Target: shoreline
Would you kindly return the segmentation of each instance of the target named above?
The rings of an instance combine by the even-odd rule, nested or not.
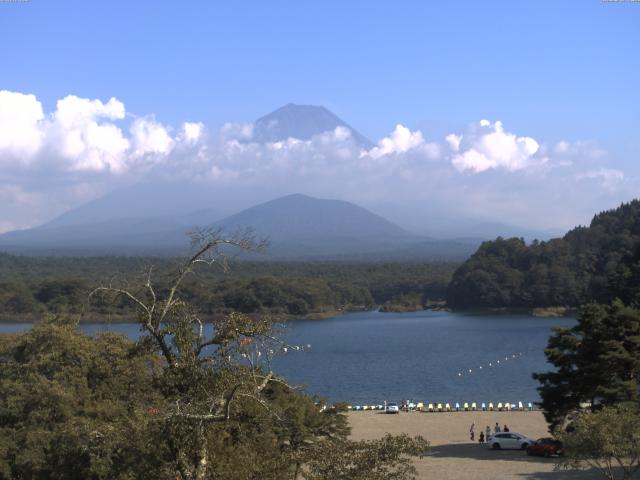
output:
[[[444,312],[475,315],[508,315],[512,314],[523,315],[539,318],[567,318],[577,315],[578,308],[561,307],[513,308],[487,308],[453,309],[440,305],[434,305],[412,310],[393,310],[385,309],[381,304],[372,308],[362,307],[331,310],[310,313],[303,315],[256,313],[248,313],[247,316],[259,316],[272,317],[275,323],[282,323],[309,320],[322,320],[340,317],[351,313],[368,312],[376,312],[386,314],[399,314],[423,312]],[[96,314],[60,313],[45,312],[45,313],[11,314],[0,314],[0,324],[26,323],[31,324],[40,323],[47,316],[58,316],[78,317],[78,324],[116,324],[137,323],[136,315],[130,314],[117,315],[111,314]],[[228,314],[221,312],[215,314],[203,316],[204,319],[209,320]]]

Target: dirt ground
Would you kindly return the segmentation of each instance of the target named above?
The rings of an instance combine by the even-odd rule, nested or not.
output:
[[[390,415],[378,412],[350,412],[348,417],[352,430],[352,439],[373,439],[382,437],[385,433],[398,434],[421,435],[431,443],[431,450],[424,458],[414,460],[420,479],[451,480],[492,480],[496,479],[541,480],[561,479],[566,480],[588,480],[601,478],[594,471],[554,471],[555,458],[528,457],[524,451],[505,450],[495,451],[479,445],[476,441],[481,430],[488,426],[493,427],[497,421],[501,427],[506,423],[512,432],[520,433],[535,439],[548,435],[547,426],[541,411],[531,412],[472,412],[426,413],[415,412]],[[471,442],[469,436],[469,428],[475,422],[476,442]]]

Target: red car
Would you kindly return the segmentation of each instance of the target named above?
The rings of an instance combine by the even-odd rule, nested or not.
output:
[[[526,450],[527,454],[530,455],[549,457],[553,455],[557,455],[561,456],[563,453],[563,446],[561,441],[550,438],[540,438],[533,444],[528,446]]]

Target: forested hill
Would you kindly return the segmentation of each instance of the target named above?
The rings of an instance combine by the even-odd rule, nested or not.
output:
[[[590,301],[607,302],[616,297],[628,303],[640,303],[640,200],[634,200],[615,209],[601,213],[595,216],[588,227],[577,227],[567,233],[564,237],[544,242],[533,241],[529,246],[522,239],[514,238],[484,242],[475,254],[456,270],[447,291],[447,301],[450,306],[459,308],[480,307],[526,307],[577,306]]]

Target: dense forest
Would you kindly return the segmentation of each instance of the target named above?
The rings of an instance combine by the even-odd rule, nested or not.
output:
[[[447,285],[457,264],[449,263],[364,263],[318,262],[310,263],[238,262],[232,265],[228,273],[216,268],[202,268],[197,277],[188,280],[184,286],[184,296],[205,314],[227,313],[233,311],[290,316],[321,316],[343,311],[371,308],[379,306],[386,310],[408,310],[420,308],[445,297]],[[0,309],[3,320],[37,320],[47,313],[68,313],[81,314],[86,321],[129,319],[133,312],[128,304],[96,301],[88,303],[88,294],[95,287],[109,283],[119,285],[138,283],[148,272],[149,267],[153,266],[156,278],[169,278],[177,264],[177,259],[128,257],[28,257],[0,254]]]
[[[640,200],[634,200],[615,209],[601,213],[595,216],[588,227],[580,226],[568,232],[564,237],[544,242],[535,241],[527,245],[523,239],[515,238],[484,242],[475,254],[456,270],[447,292],[447,301],[450,306],[462,308],[475,307],[521,307],[578,306],[591,301],[606,303],[617,297],[629,304],[637,304],[640,300]]]
[[[27,332],[0,336],[0,479],[51,480],[128,480],[136,478],[167,480],[259,479],[264,480],[409,480],[417,477],[411,458],[424,454],[430,446],[422,437],[386,435],[378,440],[351,441],[344,403],[328,407],[321,399],[308,396],[271,370],[271,358],[293,347],[277,336],[269,316],[249,316],[237,312],[205,319],[183,294],[184,279],[197,276],[196,267],[216,263],[220,258],[219,246],[233,244],[248,250],[252,248],[251,240],[210,237],[202,240],[195,253],[158,282],[152,271],[137,282],[98,288],[107,301],[121,300],[136,306],[134,318],[143,334],[136,342],[110,332],[91,336],[79,332],[74,315],[49,315]]]

